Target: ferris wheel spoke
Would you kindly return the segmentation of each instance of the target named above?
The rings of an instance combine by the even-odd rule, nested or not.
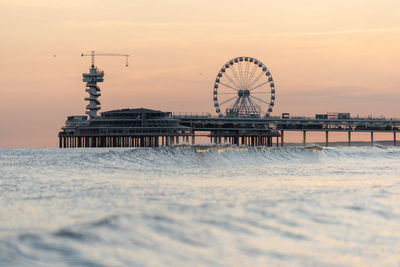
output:
[[[262,102],[268,105],[271,104],[266,101],[260,98],[256,97],[252,95],[250,95],[250,98],[254,98],[254,99]]]
[[[251,91],[264,85],[268,83],[268,81],[267,81],[265,82],[264,82],[254,87],[249,89],[249,91]]]
[[[237,87],[240,88],[241,82],[241,81],[238,77],[237,72],[236,72],[234,67],[231,68],[235,78],[238,83],[239,86]]]
[[[236,83],[235,82],[225,71],[225,75],[228,79],[235,87],[239,88],[238,84]],[[235,90],[237,90],[236,88]]]
[[[243,82],[243,87],[244,89],[247,83],[247,71],[246,73],[247,69],[247,62],[243,64],[244,66],[245,64],[244,69],[242,73],[243,73],[243,80],[242,78]],[[243,67],[242,68],[243,70]]]
[[[218,93],[218,95],[238,95],[238,94],[234,92],[231,92],[227,93]]]
[[[221,82],[219,83],[224,86],[234,90],[237,91],[239,90],[231,86]]]
[[[256,78],[255,80],[251,82],[249,87],[252,87],[264,74],[264,72],[261,72]]]
[[[249,80],[247,87],[247,90],[253,83],[252,81],[254,77],[254,74],[256,74],[258,68],[256,64],[254,64],[253,68],[250,75]]]
[[[239,75],[241,79],[241,86],[243,89],[244,83],[243,85],[244,81],[244,75],[242,65],[239,61],[238,67],[239,65]]]
[[[272,92],[270,91],[256,91],[254,92],[253,90],[251,94],[269,94]]]
[[[253,68],[249,76],[248,83],[247,82],[246,88],[249,88],[252,80],[257,69],[257,65],[255,64],[253,64]]]
[[[247,60],[245,70],[245,83],[244,87],[246,88],[248,87],[249,79],[249,74],[250,76],[249,69],[249,64],[250,64]]]
[[[235,99],[236,97],[237,99],[237,96],[233,96],[235,97],[232,97],[220,103],[219,106],[221,106]]]

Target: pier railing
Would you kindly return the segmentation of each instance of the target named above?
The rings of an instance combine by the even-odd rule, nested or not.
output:
[[[205,118],[209,118],[214,117],[209,113],[203,112],[199,113],[187,112],[175,112],[171,114],[174,116],[172,117],[194,117]],[[215,117],[217,117],[216,115]]]

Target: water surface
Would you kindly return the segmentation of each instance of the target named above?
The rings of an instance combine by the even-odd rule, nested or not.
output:
[[[212,148],[197,153],[195,147],[181,147],[121,149],[0,149],[0,266],[166,266],[206,265],[211,266],[363,266],[400,266],[400,148],[379,146],[327,148],[320,152],[302,148]]]

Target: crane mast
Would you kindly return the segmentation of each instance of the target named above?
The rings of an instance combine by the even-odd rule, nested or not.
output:
[[[87,56],[91,56],[91,66],[88,73],[83,73],[83,82],[86,82],[86,91],[89,95],[89,97],[85,97],[85,101],[89,101],[89,103],[86,107],[86,114],[89,115],[89,119],[93,119],[98,118],[97,111],[101,109],[100,104],[98,97],[101,96],[100,89],[97,83],[104,81],[104,71],[99,71],[95,65],[95,56],[122,56],[126,58],[125,66],[128,67],[128,60],[129,54],[102,53],[94,51],[90,51],[92,52],[89,54],[82,53],[81,55],[82,57]]]

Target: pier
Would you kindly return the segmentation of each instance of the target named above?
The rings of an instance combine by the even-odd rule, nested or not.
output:
[[[393,145],[397,145],[396,135],[400,128],[400,119],[350,117],[350,113],[337,113],[317,114],[313,117],[290,117],[290,113],[282,113],[282,117],[272,116],[272,110],[275,105],[276,95],[275,84],[270,71],[261,61],[251,57],[237,57],[225,63],[217,74],[213,89],[213,103],[216,113],[216,117],[209,114],[196,115],[188,114],[179,114],[143,108],[114,110],[98,113],[101,108],[98,97],[101,97],[99,83],[104,81],[104,72],[97,69],[94,64],[95,56],[110,54],[98,54],[92,51],[91,55],[91,66],[88,73],[83,73],[83,80],[86,84],[86,92],[90,95],[84,99],[89,102],[86,108],[86,116],[68,116],[64,126],[58,134],[60,148],[91,147],[153,147],[168,146],[182,143],[195,145],[199,137],[208,137],[210,143],[252,146],[285,146],[285,132],[302,132],[302,145],[307,146],[307,132],[325,132],[325,145],[329,147],[329,133],[334,132],[347,132],[347,142],[350,147],[352,140],[352,133],[363,132],[369,132],[371,144],[374,144],[374,133],[378,132],[393,133]],[[130,56],[123,54],[111,54],[115,56]]]
[[[259,146],[270,146],[277,145],[284,146],[284,140],[285,132],[303,132],[303,145],[307,145],[307,132],[325,132],[325,144],[329,147],[329,132],[347,132],[349,147],[351,143],[351,134],[359,132],[370,132],[371,144],[374,144],[374,133],[393,133],[393,145],[396,145],[396,136],[400,129],[400,120],[394,119],[351,118],[347,119],[321,119],[300,117],[294,118],[280,118],[276,117],[262,118],[226,118],[207,116],[174,116],[169,112],[164,112],[141,108],[143,109],[127,109],[104,112],[99,118],[87,121],[85,116],[73,116],[69,117],[64,128],[59,134],[59,147],[65,148],[80,147],[157,147],[183,143],[196,145],[196,137],[205,136],[209,138],[210,143],[219,144],[227,143],[234,145]]]

